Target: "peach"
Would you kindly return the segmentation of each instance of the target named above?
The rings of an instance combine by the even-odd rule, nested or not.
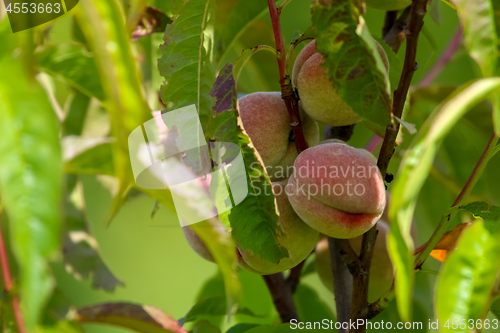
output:
[[[256,92],[245,96],[239,99],[239,108],[240,118],[244,128],[262,159],[265,165],[272,182],[288,178],[294,161],[298,154],[295,145],[294,138],[287,109],[280,92]],[[302,126],[305,138],[310,147],[319,143],[319,131],[317,123],[312,120],[302,112],[301,114]]]
[[[280,245],[288,249],[289,253],[289,258],[285,258],[276,264],[262,259],[259,254],[255,254],[248,250],[244,250],[238,249],[240,258],[239,266],[250,271],[265,275],[272,274],[290,269],[300,263],[311,253],[319,239],[319,233],[315,230],[311,228],[300,219],[290,205],[285,191],[287,182],[273,182],[273,191],[275,195],[278,214],[278,224],[281,228],[282,232],[278,233],[277,240]]]
[[[292,77],[292,81],[294,85],[298,90],[304,111],[314,120],[332,126],[344,126],[353,124],[362,120],[362,117],[355,113],[352,108],[343,101],[332,86],[332,83],[326,75],[327,69],[321,65],[324,60],[322,55],[317,52],[316,41],[314,40],[305,46],[296,58],[293,69]],[[388,72],[389,69],[389,62],[386,54],[380,44],[374,40],[381,57]]]
[[[367,6],[372,8],[386,11],[390,11],[399,10],[411,5],[411,0],[366,0],[366,4]]]
[[[385,294],[391,287],[394,276],[392,263],[389,256],[387,248],[387,243],[386,239],[389,229],[388,225],[382,221],[378,221],[377,226],[378,234],[374,249],[374,254],[370,271],[368,295],[368,301],[373,302]],[[316,270],[322,282],[329,290],[333,292],[333,277],[331,267],[331,260],[328,243],[328,239],[324,238],[317,244],[315,252],[316,256],[315,262]],[[349,240],[354,251],[359,255],[361,250],[362,236],[357,237]]]
[[[385,208],[386,199],[384,182],[377,166],[375,157],[365,150],[351,147],[344,143],[332,142],[327,142],[303,151],[295,161],[293,173],[289,179],[287,192],[290,203],[299,217],[312,228],[328,236],[344,239],[354,238],[368,231],[380,218]]]
[[[206,245],[196,233],[188,226],[185,226],[182,228],[186,239],[193,250],[200,256],[206,260],[207,260],[211,262],[215,262],[213,257]]]

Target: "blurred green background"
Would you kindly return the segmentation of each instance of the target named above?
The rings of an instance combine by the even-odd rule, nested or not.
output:
[[[109,228],[103,226],[102,221],[112,205],[112,196],[100,177],[88,175],[80,177],[89,227],[99,244],[101,256],[110,269],[125,284],[113,293],[93,289],[89,280],[76,280],[60,263],[52,265],[57,281],[57,289],[76,306],[84,306],[106,301],[127,301],[157,306],[177,319],[182,318],[192,306],[207,280],[217,275],[217,268],[194,253],[185,239],[175,214],[162,207],[152,219],[151,215],[155,201],[142,194],[128,199],[113,220]],[[462,187],[487,143],[492,130],[490,105],[481,104],[460,121],[447,138],[439,152],[435,166],[419,198],[414,222],[418,236],[417,246],[430,236],[443,212],[447,210]],[[417,130],[429,114],[452,89],[480,75],[479,68],[461,45],[449,63],[439,74],[429,87],[418,87],[419,83],[425,76],[445,49],[459,26],[456,11],[442,1],[433,1],[420,40],[417,57],[419,68],[413,79],[411,106],[406,116],[406,120],[417,125]],[[262,318],[237,315],[226,327],[238,322],[275,323],[279,321],[264,283],[260,276],[240,270],[244,293],[244,305]],[[162,42],[162,33],[156,33],[142,38],[132,43],[135,58],[140,64],[149,105],[155,110],[161,109],[156,93],[162,82],[156,66],[159,46]],[[240,77],[238,91],[242,93],[279,90],[277,63],[270,52],[260,52],[251,58]],[[268,13],[263,13],[238,39],[218,66],[220,70],[226,62],[234,62],[243,49],[263,44],[275,45]],[[428,272],[439,270],[440,262],[429,258],[425,268],[427,272],[418,274],[415,295],[415,320],[427,321],[433,315],[432,296],[436,275]],[[305,31],[311,24],[309,8],[310,1],[294,0],[284,10],[281,17],[284,40],[288,43],[297,31]],[[500,205],[500,181],[497,174],[500,169],[500,155],[495,155],[473,192],[473,198]],[[68,43],[76,40],[72,12],[56,20],[33,30],[42,33],[48,44]],[[107,136],[109,132],[109,116],[94,98],[84,124],[83,135],[89,137]],[[75,91],[61,80],[47,77],[57,102],[65,113]],[[320,282],[315,272],[300,281],[316,291],[322,301],[334,310],[333,296]],[[217,34],[221,33],[230,12],[239,1],[217,0]],[[385,12],[368,8],[365,18],[373,35],[380,38]],[[357,125],[350,145],[364,148],[372,138],[372,134],[363,123]],[[127,332],[118,328],[89,324],[84,324],[85,333]],[[148,4],[169,13],[172,1],[150,0]],[[377,319],[397,320],[396,308],[392,306]],[[389,172],[396,173],[400,159],[401,149],[391,163]],[[16,38],[22,39],[34,32],[27,31],[16,34]],[[404,43],[399,52],[400,59],[404,57]],[[409,139],[404,141],[403,148],[409,143]],[[404,138],[412,138],[406,132]]]

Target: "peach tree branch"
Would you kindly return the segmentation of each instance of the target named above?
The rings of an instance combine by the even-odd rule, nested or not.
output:
[[[424,23],[423,20],[427,10],[427,0],[413,0],[411,7],[406,9],[402,16],[409,12],[409,21],[408,28],[402,30],[405,32],[407,39],[405,56],[403,68],[399,83],[394,95],[392,110],[392,117],[401,118],[413,75],[418,68],[416,57],[419,35]],[[360,256],[361,265],[359,273],[353,276],[353,298],[351,314],[351,318],[356,319],[362,314],[368,305],[368,285],[369,275],[374,246],[377,236],[377,230],[375,226],[364,234],[362,244]],[[395,122],[387,127],[377,163],[384,180],[387,173],[387,168],[395,150],[395,143],[400,126],[399,122]],[[360,327],[354,332],[365,332],[367,327]],[[398,24],[397,22],[391,30],[395,28]]]
[[[337,321],[341,323],[349,321],[352,303],[353,278],[346,263],[341,254],[339,249],[342,246],[339,246],[344,240],[328,237],[328,242],[330,254],[333,282],[333,288],[335,297],[335,301],[337,313]],[[340,328],[338,333],[347,333],[349,329]],[[348,240],[347,243],[349,245]]]
[[[280,76],[281,96],[285,103],[290,119],[290,123],[295,138],[295,142],[298,154],[308,148],[304,135],[299,114],[298,96],[291,83],[290,77],[287,72],[287,60],[280,23],[280,16],[282,8],[290,1],[285,1],[282,6],[278,9],[274,0],[268,0],[268,4],[275,40],[278,66]],[[274,304],[281,317],[282,322],[286,323],[293,319],[298,319],[297,313],[293,299],[293,293],[299,283],[302,268],[305,263],[302,263],[292,269],[288,282],[281,273],[263,276],[272,296]]]
[[[281,90],[282,98],[286,105],[290,118],[290,124],[294,133],[296,146],[299,153],[308,148],[308,145],[304,136],[299,114],[298,95],[292,86],[290,77],[287,72],[286,54],[284,46],[283,37],[280,24],[280,12],[277,8],[274,0],[268,0],[268,5],[272,23],[276,46],[278,66],[279,68]]]
[[[263,275],[263,278],[271,294],[272,299],[276,309],[280,316],[282,323],[289,323],[293,319],[298,319],[297,311],[294,303],[293,296],[290,289],[286,283],[283,273],[282,272],[270,275]]]

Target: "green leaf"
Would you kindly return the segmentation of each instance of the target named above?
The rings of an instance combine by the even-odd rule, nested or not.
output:
[[[496,220],[500,219],[500,207],[496,206],[490,205],[484,202],[474,202],[460,207],[460,209],[469,211],[471,213],[476,217],[483,218],[481,219],[487,220],[485,219],[492,220]]]
[[[352,107],[354,111],[362,117],[376,124],[385,128],[390,122],[391,101],[389,79],[381,58],[364,20],[352,2],[347,0],[332,0],[332,4],[327,6],[312,4],[312,21],[317,30],[316,39],[318,51],[324,56],[323,66],[328,69],[327,73],[336,91],[345,103]]]
[[[0,197],[9,217],[11,245],[20,270],[19,292],[21,296],[21,307],[28,330],[34,329],[43,306],[53,286],[53,279],[48,266],[48,262],[58,250],[60,225],[59,204],[61,193],[62,166],[57,119],[46,94],[37,81],[29,77],[23,69],[19,59],[14,59],[5,54],[0,53],[0,166]]]
[[[191,322],[196,321],[207,316],[225,316],[227,309],[226,304],[226,300],[224,295],[218,295],[202,299],[196,303],[186,315],[184,318],[183,323]],[[253,312],[246,308],[239,308],[234,314],[242,314],[252,316],[256,316]]]
[[[213,59],[214,47],[214,35],[213,22],[215,18],[215,0],[193,0],[185,3],[174,23],[168,26],[165,32],[164,39],[165,43],[160,46],[161,57],[158,62],[158,68],[161,74],[165,79],[165,83],[161,88],[161,98],[167,106],[166,110],[168,111],[195,104],[197,108],[202,127],[204,129],[212,112],[213,103],[209,93],[215,80],[215,67]]]
[[[401,75],[403,68],[403,64],[401,60],[398,56],[387,44],[384,40],[378,37],[372,36],[383,48],[388,58],[389,62],[389,78],[390,86],[394,88],[398,86]]]
[[[104,223],[108,224],[121,206],[124,200],[129,187],[133,180],[128,153],[128,146],[127,137],[136,127],[142,124],[151,117],[150,110],[141,93],[140,77],[132,54],[129,36],[126,29],[123,9],[116,0],[103,0],[98,2],[92,1],[82,2],[76,14],[77,19],[94,54],[100,77],[105,93],[105,99],[103,103],[111,116],[111,124],[113,136],[117,139],[117,144],[113,146],[113,162],[115,170],[115,176],[120,180],[120,185],[109,213],[106,217]]]
[[[214,108],[216,115],[209,121],[208,134],[213,141],[236,143],[243,155],[243,161],[246,171],[246,184],[240,186],[248,186],[248,194],[242,202],[232,208],[229,212],[220,215],[221,220],[225,223],[231,225],[233,238],[241,251],[249,250],[259,255],[264,260],[275,263],[288,256],[288,250],[277,242],[277,236],[281,229],[277,223],[278,217],[276,213],[274,199],[271,188],[271,184],[259,156],[246,133],[237,123],[236,106],[237,100],[236,89],[233,74],[233,66],[229,63],[220,72],[211,94],[217,97],[217,102]],[[226,196],[219,197],[215,196],[215,200],[227,200]]]
[[[178,323],[177,321],[170,316],[159,309],[151,306],[123,302],[121,303],[108,303],[95,305],[79,309],[76,316],[77,321],[83,323],[99,323],[112,325],[144,333],[188,333]]]
[[[434,159],[442,141],[462,116],[473,106],[485,98],[493,91],[500,88],[500,78],[490,78],[471,82],[459,88],[440,105],[436,109],[426,121],[414,138],[405,153],[392,189],[389,219],[393,221],[388,238],[388,244],[390,255],[395,267],[397,277],[395,285],[399,313],[403,320],[409,321],[411,316],[411,303],[414,280],[414,271],[412,254],[414,249],[414,245],[410,232],[411,223],[418,195],[430,171]]]
[[[464,32],[464,43],[470,55],[478,63],[484,77],[490,77],[495,75],[496,70],[498,63],[499,42],[496,28],[493,4],[497,0],[477,0],[473,2],[465,0],[455,0],[454,3],[456,6],[458,15],[463,26]]]
[[[85,279],[93,275],[92,287],[98,289],[102,289],[106,291],[111,292],[115,290],[117,286],[124,286],[123,282],[117,279],[102,260],[98,251],[98,244],[94,237],[84,230],[73,230],[65,237],[63,249],[64,257],[65,269],[74,276],[79,279]]]
[[[90,104],[91,98],[79,91],[76,91],[71,101],[68,113],[64,121],[64,135],[81,135],[87,114],[88,109]]]
[[[307,261],[301,272],[301,278],[302,278],[308,275],[312,274],[316,272],[316,268],[315,258],[311,259],[313,260],[310,259]]]
[[[204,319],[196,324],[193,330],[193,333],[221,333],[221,331],[218,327],[214,326]]]
[[[88,138],[76,136],[68,136],[63,138],[62,144],[63,145],[65,168],[66,173],[73,174],[100,174],[114,176],[116,175],[113,162],[110,158],[113,152],[113,145],[115,145],[113,138]]]
[[[71,86],[81,92],[90,97],[94,97],[102,101],[105,101],[105,94],[99,78],[99,73],[93,57],[88,52],[83,45],[75,43],[70,44],[62,44],[45,46],[37,50],[36,55],[41,70],[55,77],[63,80]]]
[[[282,324],[278,325],[263,325],[246,331],[246,333],[289,333],[291,329],[291,325],[289,324]],[[302,330],[305,331],[309,331],[307,330]]]
[[[243,333],[249,331],[249,330],[259,326],[258,324],[242,323],[240,323],[230,328],[226,333]]]
[[[230,14],[224,26],[220,39],[221,48],[219,51],[219,59],[224,60],[226,53],[231,49],[233,45],[246,30],[259,19],[268,13],[268,5],[266,1],[239,1]]]
[[[61,321],[54,324],[56,325],[48,326],[38,327],[36,332],[43,333],[82,333],[83,329],[82,328],[77,326],[74,322],[65,321]]]
[[[484,223],[478,222],[467,229],[459,241],[457,249],[450,254],[443,266],[437,287],[436,306],[436,314],[440,321],[444,322],[455,319],[476,320],[482,318],[489,303],[491,292],[500,267],[498,256],[500,252],[500,244],[498,240],[500,236],[500,223],[485,220]],[[469,330],[460,328],[450,329],[443,328],[443,331],[465,332]]]
[[[296,291],[294,295],[294,300],[296,305],[299,318],[304,322],[320,322],[325,319],[336,321],[336,319],[332,312],[324,302],[320,300],[316,291],[307,286],[303,284],[299,284]]]

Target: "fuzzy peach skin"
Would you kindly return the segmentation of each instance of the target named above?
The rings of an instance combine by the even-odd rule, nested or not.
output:
[[[261,259],[260,255],[251,253],[251,251],[238,249],[240,255],[239,266],[252,272],[266,275],[284,271],[292,268],[300,263],[311,253],[319,239],[319,233],[315,230],[311,228],[300,219],[290,205],[285,192],[287,181],[273,183],[273,190],[275,194],[278,213],[278,224],[281,228],[283,233],[277,236],[278,243],[289,251],[289,258],[283,258],[279,263],[274,263]]]
[[[287,109],[280,92],[256,92],[245,96],[239,99],[239,110],[241,121],[245,130],[250,138],[261,157],[272,181],[287,179],[289,176],[293,162],[297,156],[293,134]],[[301,115],[302,126],[305,138],[310,147],[319,143],[319,131],[317,123],[311,119],[302,111]]]
[[[403,9],[411,5],[411,0],[366,0],[366,4],[368,8],[369,7],[376,9],[387,11],[391,11]]]
[[[294,85],[298,90],[304,111],[313,119],[324,124],[332,126],[343,126],[353,124],[362,120],[362,118],[354,112],[352,108],[342,101],[340,97],[336,92],[326,74],[328,70],[320,65],[324,62],[323,56],[317,52],[316,41],[314,40],[303,48],[297,57],[294,64],[292,76],[292,81]],[[381,57],[388,72],[389,69],[389,62],[386,54],[380,44],[374,40]]]
[[[303,151],[294,162],[294,171],[288,182],[287,194],[291,204],[298,216],[312,228],[326,235],[337,238],[346,239],[357,237],[367,231],[378,221],[384,210],[386,201],[385,188],[382,177],[377,167],[375,157],[365,150],[354,148],[342,143],[329,142],[321,144]]]
[[[377,226],[378,234],[374,249],[372,264],[370,271],[368,294],[368,301],[373,302],[385,294],[391,287],[394,276],[392,263],[389,256],[387,248],[387,236],[389,229],[388,225],[382,221],[378,221]],[[331,260],[327,238],[324,238],[317,244],[315,252],[316,257],[315,262],[316,270],[322,282],[329,290],[333,292],[333,278],[331,266]],[[359,255],[363,236],[359,236],[349,240],[354,251]]]

